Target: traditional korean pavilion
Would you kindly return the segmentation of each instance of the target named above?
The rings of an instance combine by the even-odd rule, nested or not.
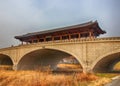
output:
[[[93,22],[91,21],[86,23],[74,25],[60,28],[49,30],[37,32],[30,33],[23,35],[19,36],[15,36],[16,39],[19,39],[23,44],[23,42],[30,43],[44,42],[51,41],[67,40],[75,39],[88,38],[93,38],[97,37],[102,34],[106,33],[105,31],[100,28],[98,23],[97,21]]]

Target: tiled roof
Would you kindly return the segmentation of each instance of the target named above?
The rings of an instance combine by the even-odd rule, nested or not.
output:
[[[84,27],[95,24],[95,23],[98,24],[97,21],[93,22],[91,21],[86,23],[74,25],[60,28],[54,29],[43,31],[38,32],[28,33],[24,35],[19,36],[15,36],[16,39],[20,39],[21,38],[33,36],[38,35],[50,33],[57,32],[61,31],[68,30],[75,28],[80,28]],[[101,31],[102,31],[102,30],[101,29]]]

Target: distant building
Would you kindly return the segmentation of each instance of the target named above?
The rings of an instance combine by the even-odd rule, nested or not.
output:
[[[23,35],[19,36],[15,36],[15,38],[20,40],[22,43],[23,45],[23,42],[28,43],[33,43],[44,42],[53,41],[68,40],[74,39],[87,38],[91,38],[99,36],[101,34],[107,33],[106,32],[102,30],[99,26],[97,21],[94,22],[90,21],[90,22],[85,23],[71,26],[59,28],[50,30],[42,31],[38,32],[30,33]]]

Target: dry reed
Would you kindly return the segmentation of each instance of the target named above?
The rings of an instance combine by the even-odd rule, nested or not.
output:
[[[0,73],[0,86],[84,86],[82,85],[84,81],[85,83],[91,81],[95,80],[98,78],[95,75],[91,74],[76,73],[70,74],[72,75],[60,74],[53,74],[53,73],[49,71],[45,72],[37,71],[39,70],[35,71],[9,71],[1,70]]]

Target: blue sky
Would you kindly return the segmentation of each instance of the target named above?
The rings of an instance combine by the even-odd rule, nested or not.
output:
[[[0,0],[0,47],[7,47],[9,46],[18,44],[18,41],[14,39],[14,36],[19,35],[25,34],[30,32],[34,32],[43,30],[66,26],[83,23],[86,22],[93,20],[93,21],[97,20],[98,21],[101,28],[107,31],[107,34],[103,36],[120,36],[120,8],[120,0]]]

